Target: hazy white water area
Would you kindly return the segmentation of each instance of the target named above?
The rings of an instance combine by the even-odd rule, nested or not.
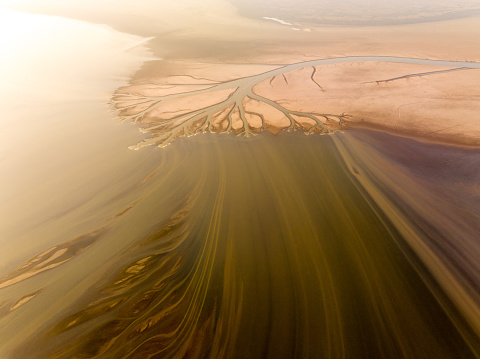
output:
[[[119,124],[111,114],[107,103],[113,90],[126,82],[129,76],[150,56],[144,46],[145,38],[121,33],[106,26],[50,16],[26,14],[7,10],[0,10],[0,45],[2,49],[0,60],[0,100],[2,112],[0,119],[0,261],[0,276],[6,273],[38,250],[76,233],[81,233],[102,220],[99,215],[109,216],[108,209],[94,215],[90,209],[114,196],[127,185],[138,180],[146,171],[148,156],[137,157],[127,146],[143,137],[135,127],[128,124]],[[127,175],[123,173],[125,166],[131,166],[132,172]]]
[[[421,53],[410,47],[413,37],[403,35],[343,33],[312,27],[310,35],[294,37],[291,27],[303,24],[296,18],[273,12],[254,12],[254,21],[235,16],[236,10],[218,0],[165,2],[146,0],[144,6],[124,0],[65,2],[58,0],[0,0],[20,10],[23,3],[31,11],[81,18],[89,22],[0,10],[0,261],[0,359],[137,358],[141,357],[182,358],[480,358],[479,253],[479,201],[480,155],[478,149],[438,145],[366,129],[349,128],[327,136],[305,136],[300,131],[244,136],[206,134],[178,139],[165,149],[149,147],[134,152],[127,148],[150,137],[137,129],[158,126],[171,110],[184,111],[181,102],[147,122],[131,117],[137,124],[121,123],[107,103],[139,95],[136,87],[165,84],[183,87],[181,81],[208,81],[208,90],[240,89],[230,99],[240,112],[245,95],[253,96],[253,84],[261,82],[295,88],[291,73],[312,65],[331,83],[337,76],[342,87],[347,74],[330,65],[353,62],[386,64],[402,67],[405,63],[440,67],[437,71],[421,73],[443,76],[464,67],[478,68],[474,51],[457,52],[430,47]],[[397,80],[422,80],[417,72],[396,73],[371,86],[398,85]],[[314,67],[303,77],[325,98],[331,96],[323,81],[316,84]],[[152,86],[143,96],[159,103],[166,95],[151,95]],[[150,50],[166,60],[145,62],[152,58],[145,46],[148,39]],[[457,42],[432,32],[431,37],[453,45]],[[264,97],[270,107],[280,110],[281,104]],[[311,14],[311,8],[290,3]],[[335,101],[346,101],[343,90]],[[211,129],[200,123],[200,133]],[[133,101],[122,107],[131,111]],[[265,14],[277,17],[260,19]]]

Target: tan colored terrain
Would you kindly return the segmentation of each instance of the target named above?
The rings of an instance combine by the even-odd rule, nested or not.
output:
[[[266,129],[276,134],[283,129],[302,129],[309,133],[318,132],[328,133],[351,126],[371,127],[431,141],[476,146],[480,145],[480,122],[476,118],[480,106],[478,85],[480,73],[478,69],[456,69],[465,66],[436,66],[400,63],[354,61],[346,63],[298,67],[291,69],[292,64],[321,59],[357,56],[388,56],[475,63],[480,61],[480,38],[471,35],[480,31],[480,18],[475,16],[458,19],[391,26],[337,26],[319,25],[314,22],[292,23],[296,28],[309,31],[292,31],[292,27],[267,20],[243,18],[227,8],[215,8],[214,17],[206,16],[203,24],[189,12],[179,19],[179,26],[189,18],[193,27],[153,38],[148,45],[162,60],[146,63],[134,77],[130,86],[118,90],[112,100],[121,118],[140,123],[144,132],[151,132],[154,137],[133,148],[154,144],[164,146],[177,137],[207,131],[244,133],[248,135]]]
[[[194,115],[200,115],[212,103],[194,105],[186,94],[173,102],[163,97],[161,106],[155,105],[156,111],[144,112],[142,118],[129,116],[145,111],[147,103],[167,94],[167,88],[152,84],[175,83],[170,93],[190,91],[202,84],[218,83],[260,74],[279,66],[317,59],[353,56],[391,56],[453,61],[480,61],[480,23],[477,3],[468,1],[424,3],[402,2],[401,9],[393,3],[366,2],[364,8],[346,3],[330,5],[305,1],[300,4],[284,1],[278,9],[292,16],[282,19],[292,24],[287,26],[261,17],[282,17],[282,13],[250,13],[248,18],[231,3],[220,0],[211,0],[201,3],[189,0],[167,4],[150,1],[139,6],[125,1],[107,1],[100,6],[96,2],[88,1],[73,5],[56,0],[21,0],[17,2],[2,0],[10,8],[70,17],[110,25],[122,31],[151,37],[148,46],[162,60],[146,63],[132,80],[133,87],[119,90],[114,99],[122,117],[135,119],[158,136],[165,133],[157,126],[173,106],[181,106],[185,114],[192,109]],[[419,73],[444,70],[448,68],[401,64],[371,63],[355,63],[317,66],[315,76],[323,90],[310,81],[308,69],[284,74],[290,80],[288,85],[278,76],[271,84],[244,83],[244,89],[255,86],[255,93],[284,106],[289,115],[296,116],[291,111],[302,111],[343,116],[345,126],[372,126],[437,141],[478,145],[479,129],[475,116],[478,111],[478,70],[458,71],[405,78],[387,82],[376,82]],[[227,101],[213,109],[218,111],[212,114],[212,123],[197,118],[189,124],[187,131],[176,133],[169,139],[197,130],[257,132],[264,128],[274,132],[286,127],[291,128],[292,121],[287,115],[267,104],[262,105],[245,97],[246,103],[236,94],[234,103]],[[295,126],[309,130],[316,121],[308,117],[296,118]],[[329,130],[338,126],[339,118],[318,118]],[[117,97],[124,92],[140,95],[137,99]],[[214,101],[221,93],[206,91],[205,96]],[[250,106],[255,115],[239,112],[245,106]],[[358,19],[361,14],[363,26],[353,26],[352,19]],[[251,124],[252,130],[245,128],[244,121]],[[176,125],[172,123],[164,129],[170,130]],[[141,98],[152,93],[154,98]],[[320,11],[324,5],[330,12]],[[229,120],[229,105],[233,109]],[[416,23],[400,24],[411,20]],[[434,19],[443,21],[427,22]]]
[[[381,3],[376,20],[369,6],[350,8],[348,2],[362,6],[358,0],[324,1],[318,6],[332,6],[330,14],[316,14],[303,6],[317,0],[278,0],[300,11],[293,20],[274,13],[256,13],[247,19],[225,0],[128,1],[124,0],[0,0],[2,58],[0,89],[4,103],[0,125],[0,178],[4,192],[0,200],[0,358],[135,358],[139,357],[352,358],[480,358],[480,262],[479,129],[480,17],[444,19],[458,12],[454,2],[474,5],[479,0],[404,1],[415,16],[402,13],[390,2],[363,0],[366,4]],[[127,146],[167,145],[179,137],[211,132],[251,135],[263,132],[298,131],[287,136],[258,136],[254,138],[208,135],[177,142],[167,150],[128,151]],[[426,144],[408,137],[473,146],[478,148]],[[104,106],[109,100],[121,119],[132,124],[119,125]],[[392,14],[402,22],[413,20],[416,24],[371,26],[390,22]],[[359,14],[369,26],[344,26]],[[4,8],[55,16],[17,14]],[[321,25],[321,19],[335,22],[337,26]],[[354,127],[376,127],[382,131],[370,131]],[[156,57],[146,58],[142,45]],[[451,61],[449,65],[420,59]]]
[[[307,133],[318,132],[327,133],[352,126],[366,126],[430,140],[469,145],[480,145],[480,121],[476,118],[480,110],[480,90],[477,85],[480,81],[480,69],[426,65],[352,60],[352,62],[310,66],[309,62],[288,66],[263,66],[207,64],[195,65],[183,63],[176,63],[184,75],[145,77],[133,85],[120,89],[114,97],[114,102],[123,119],[140,123],[145,131],[153,132],[154,136],[133,148],[154,144],[166,145],[176,137],[204,132],[231,132],[248,135],[266,130],[276,133],[284,129],[302,129]],[[231,73],[238,74],[236,79]]]
[[[311,70],[303,69],[286,74],[284,79],[277,77],[271,84],[265,80],[253,89],[256,93],[269,98],[287,108],[311,112],[320,112],[343,114],[347,126],[372,126],[427,139],[473,145],[480,145],[480,122],[478,118],[480,111],[480,69],[463,69],[456,71],[442,73],[420,74],[444,70],[443,68],[416,65],[369,62],[318,66],[315,79],[321,86],[316,87],[310,80]],[[417,73],[418,76],[402,77]]]

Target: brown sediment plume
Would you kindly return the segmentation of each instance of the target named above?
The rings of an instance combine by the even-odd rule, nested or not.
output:
[[[155,189],[115,224],[111,232],[123,236],[119,229],[134,226],[140,218],[151,218],[150,224],[133,236],[124,238],[131,243],[108,262],[108,272],[65,311],[14,353],[19,358],[36,348],[32,358],[136,358],[140,357],[193,358],[217,357],[282,358],[302,357],[343,358],[402,357],[477,358],[478,335],[475,330],[475,313],[463,305],[461,298],[473,289],[467,281],[457,281],[462,292],[452,296],[451,285],[438,278],[436,270],[397,228],[391,211],[356,183],[356,176],[365,176],[370,166],[368,160],[359,163],[343,162],[335,144],[338,135],[318,137],[290,133],[284,136],[245,139],[227,136],[201,136],[180,142],[166,150],[176,161],[150,180]],[[365,146],[380,158],[388,158],[391,138],[381,139],[370,147],[358,130],[343,134],[352,151],[365,160],[370,155]],[[158,216],[170,192],[176,192],[175,211],[163,219]],[[436,238],[412,225],[411,230],[429,246],[435,243]],[[470,182],[465,180],[451,195],[472,193]],[[472,261],[456,260],[459,268],[472,273]],[[419,169],[413,165],[408,173],[402,166],[399,171],[411,179]],[[418,214],[425,223],[433,219],[427,210]],[[414,148],[418,155],[428,152],[423,143]],[[460,270],[450,268],[451,277],[459,279]],[[403,203],[395,200],[392,205],[408,210]],[[426,176],[434,179],[441,167]],[[395,170],[393,159],[385,169]]]
[[[480,355],[480,291],[477,285],[480,281],[480,266],[477,259],[480,249],[477,239],[480,232],[479,195],[478,180],[480,176],[480,153],[478,149],[447,147],[436,144],[423,145],[419,142],[375,131],[355,130],[353,136],[340,135],[334,138],[345,161],[351,168],[360,186],[385,213],[402,234],[407,248],[413,251],[418,258],[416,266],[425,266],[433,278],[424,280],[428,285],[432,285],[432,280],[440,285],[446,297],[439,292],[435,293],[447,312],[459,311],[466,322],[458,326],[475,350],[476,355]]]
[[[190,59],[195,71],[189,72],[186,62],[169,61],[171,73],[160,66],[156,77],[146,71],[146,83],[135,82],[117,92],[114,99],[121,118],[139,123],[152,137],[142,144],[166,145],[176,138],[202,132],[230,132],[249,135],[266,130],[280,135],[273,139],[267,134],[261,140],[208,135],[186,141],[160,152],[167,163],[140,176],[148,186],[142,192],[126,186],[120,205],[111,199],[108,215],[97,217],[98,223],[116,216],[105,240],[71,251],[62,244],[54,246],[6,277],[1,294],[2,335],[10,336],[0,344],[12,358],[150,357],[341,358],[479,358],[478,284],[478,175],[474,152],[464,168],[450,167],[464,158],[452,156],[444,164],[424,158],[421,167],[388,155],[390,137],[376,148],[371,137],[345,132],[347,149],[361,158],[352,164],[335,146],[335,138],[280,133],[285,129],[326,133],[360,125],[375,125],[393,132],[478,145],[478,70],[457,71],[459,64],[444,66],[356,60],[349,64],[328,64],[303,60],[336,56],[388,54],[421,58],[478,59],[478,39],[472,36],[478,24],[454,33],[455,24],[414,28],[366,29],[318,29],[300,37],[270,30],[220,31],[222,24],[238,21],[225,16],[210,22],[194,13],[197,22],[185,22],[192,31],[171,31],[170,25],[181,17],[161,12],[169,24],[153,32],[171,59]],[[87,221],[96,216],[107,200],[103,196],[74,219]],[[451,179],[441,182],[443,166],[474,180]],[[421,146],[408,153],[412,160],[427,150]],[[101,157],[92,170],[119,154],[113,150],[111,157]],[[71,226],[73,222],[52,221],[52,226]],[[129,175],[138,168],[126,165],[121,168]],[[436,168],[432,173],[419,175],[428,165]],[[244,64],[230,65],[218,64],[231,59]],[[391,152],[408,149],[407,142]],[[186,204],[183,197],[190,195],[194,198]],[[258,65],[255,60],[276,65]],[[39,238],[46,232],[35,230]],[[196,28],[199,20],[207,25]]]
[[[54,349],[48,354],[50,358],[79,357],[100,357],[106,353],[110,356],[121,357],[134,357],[151,354],[170,356],[203,355],[213,343],[216,304],[207,298],[211,276],[216,277],[220,273],[213,273],[214,253],[218,236],[210,232],[206,241],[200,244],[199,253],[191,253],[196,244],[187,239],[192,235],[187,229],[186,222],[190,213],[190,205],[186,204],[183,209],[176,213],[155,231],[124,253],[122,261],[133,257],[137,259],[123,267],[112,279],[109,283],[99,290],[94,300],[86,304],[85,308],[70,315],[58,323],[45,334],[44,340],[74,334],[68,347]],[[200,260],[187,260],[193,255],[198,255]],[[212,226],[218,226],[218,220],[213,219]],[[219,192],[218,196],[222,199],[223,193]],[[148,255],[141,256],[146,250]]]

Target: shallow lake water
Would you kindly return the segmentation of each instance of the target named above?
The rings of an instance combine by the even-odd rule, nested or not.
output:
[[[329,135],[305,135],[299,132],[264,133],[251,137],[209,133],[176,140],[165,148],[127,149],[145,138],[134,124],[119,124],[106,104],[145,59],[144,38],[123,34],[101,25],[1,10],[2,25],[18,35],[13,42],[9,36],[0,36],[5,54],[0,61],[2,112],[0,127],[0,358],[480,358],[480,241],[480,150],[430,144],[371,130],[351,129]]]
[[[94,231],[62,244],[39,256],[9,279],[28,275],[33,269],[53,267],[37,275],[38,280],[24,280],[21,288],[39,296],[18,309],[16,321],[37,327],[37,331],[14,353],[16,358],[35,351],[34,357],[64,358],[79,357],[141,357],[155,354],[159,357],[227,357],[276,358],[307,357],[474,357],[478,339],[468,322],[431,272],[388,216],[359,184],[356,177],[364,171],[345,162],[335,142],[361,141],[370,136],[380,146],[383,136],[361,132],[328,136],[308,136],[298,133],[257,136],[253,138],[209,134],[181,140],[165,149],[144,149],[142,155],[158,157],[158,167],[133,190],[139,196],[113,219]],[[384,151],[392,143],[383,141]]]

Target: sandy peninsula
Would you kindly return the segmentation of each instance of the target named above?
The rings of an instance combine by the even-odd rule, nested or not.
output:
[[[266,130],[275,133],[285,130],[302,129],[308,134],[315,132],[331,133],[335,130],[351,127],[372,127],[382,129],[386,131],[433,141],[475,146],[480,145],[480,122],[476,119],[480,109],[480,91],[476,85],[480,80],[480,63],[458,61],[445,63],[415,58],[393,57],[340,57],[327,62],[312,60],[281,66],[277,65],[267,66],[240,64],[205,64],[197,65],[172,63],[182,67],[183,76],[167,76],[137,79],[133,85],[119,89],[112,100],[123,119],[139,123],[144,131],[150,132],[155,135],[135,148],[151,144],[166,145],[176,137],[208,131],[215,132],[232,132],[248,135]],[[236,74],[245,73],[242,77],[231,77],[232,72]]]
[[[146,63],[131,81],[131,85],[117,89],[112,102],[121,119],[138,123],[144,132],[151,133],[152,137],[132,148],[137,149],[146,145],[167,145],[175,138],[203,132],[231,132],[248,135],[268,130],[273,133],[296,129],[311,133],[331,133],[336,130],[346,130],[350,127],[367,127],[428,141],[473,146],[480,146],[480,122],[475,118],[480,109],[478,84],[480,79],[480,40],[470,35],[479,31],[480,17],[469,17],[432,22],[418,22],[389,26],[335,26],[319,24],[313,21],[292,24],[311,31],[294,31],[285,24],[263,19],[245,19],[241,21],[231,13],[227,15],[233,20],[228,25],[222,21],[210,27],[198,26],[195,32],[176,33],[165,39],[155,38],[150,43],[153,53],[160,53],[167,45],[168,51],[163,53],[163,60]],[[216,25],[224,29],[214,34]],[[323,59],[338,59],[329,64]]]
[[[8,66],[1,67],[4,98],[0,167],[3,193],[0,209],[0,358],[231,358],[480,358],[480,243],[479,191],[480,165],[480,89],[480,22],[475,1],[394,0],[372,10],[379,0],[364,0],[364,7],[348,8],[358,0],[321,2],[330,12],[318,11],[314,0],[277,0],[278,9],[249,13],[233,0],[130,1],[126,0],[0,0],[1,26],[17,30],[2,32]],[[32,14],[4,15],[12,9]],[[404,13],[391,4],[400,4],[410,9]]]

